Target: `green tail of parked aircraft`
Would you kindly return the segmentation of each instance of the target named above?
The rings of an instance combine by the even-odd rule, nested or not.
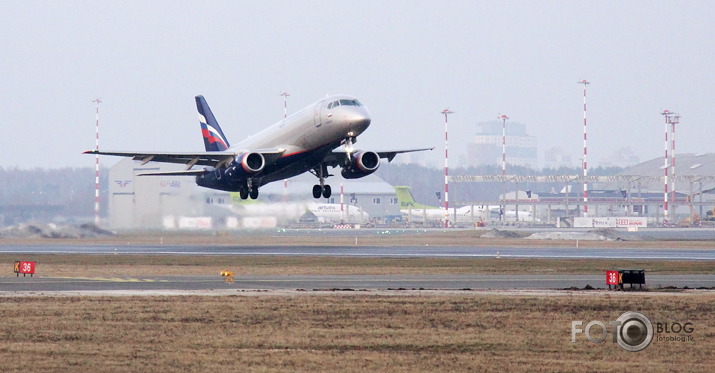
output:
[[[394,187],[400,206],[400,210],[404,218],[411,222],[440,224],[448,219],[452,225],[454,222],[471,223],[476,221],[489,219],[489,209],[483,205],[477,206],[465,206],[458,208],[450,208],[446,210],[442,207],[431,206],[422,204],[416,202],[408,186],[396,186]]]
[[[400,204],[400,209],[440,209],[439,207],[431,206],[420,204],[415,201],[413,196],[408,186],[394,186],[398,200]]]

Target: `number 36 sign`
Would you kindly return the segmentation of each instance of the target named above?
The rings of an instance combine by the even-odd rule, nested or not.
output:
[[[35,271],[36,262],[24,261],[15,261],[14,266],[14,271],[17,275],[18,277],[22,272],[23,276],[23,277],[27,274],[34,275]]]

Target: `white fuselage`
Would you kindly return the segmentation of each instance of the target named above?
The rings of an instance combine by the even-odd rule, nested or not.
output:
[[[471,206],[465,206],[458,208],[451,208],[447,210],[439,208],[423,209],[402,209],[400,210],[403,217],[409,221],[415,223],[433,223],[442,222],[446,220],[454,220],[456,215],[457,222],[469,222],[480,219],[485,220],[488,218],[488,211],[475,205],[473,210]]]
[[[362,224],[369,222],[369,215],[363,210],[357,206],[345,204],[341,208],[341,204],[328,204],[305,201],[304,202],[269,203],[241,204],[235,205],[231,208],[233,212],[240,216],[247,217],[263,217],[268,216],[277,218],[278,221],[291,222],[297,222],[302,216],[308,212],[312,213],[322,222]]]
[[[230,147],[230,150],[237,154],[258,149],[279,148],[285,149],[285,156],[312,151],[333,144],[337,147],[341,141],[349,137],[356,137],[367,129],[370,123],[370,116],[366,106],[347,106],[343,105],[328,109],[326,105],[337,100],[355,100],[354,96],[338,95],[320,100],[304,108],[276,123]]]

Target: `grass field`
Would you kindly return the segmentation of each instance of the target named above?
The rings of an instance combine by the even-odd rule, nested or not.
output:
[[[715,294],[610,296],[515,297],[475,295],[404,296],[348,295],[304,296],[144,297],[74,297],[0,298],[0,359],[3,371],[361,371],[637,371],[642,372],[693,371],[711,372],[715,364]],[[640,311],[654,322],[690,322],[694,325],[693,342],[663,342],[656,339],[642,352],[627,352],[609,339],[601,344],[589,343],[582,334],[576,343],[571,343],[571,321],[614,320],[625,311]]]
[[[562,296],[502,295],[485,292],[413,292],[409,294],[372,292],[297,292],[220,296],[166,296],[0,297],[0,368],[4,371],[100,371],[104,372],[171,371],[303,371],[381,371],[386,372],[435,371],[645,371],[650,372],[693,371],[712,372],[715,364],[715,292],[631,293],[558,292]],[[116,277],[188,275],[215,275],[227,268],[239,275],[459,274],[603,274],[607,268],[642,268],[652,274],[714,274],[715,268],[710,261],[566,260],[474,258],[402,258],[227,256],[91,255],[30,255],[0,254],[1,276],[10,276],[13,260],[36,260],[38,276],[89,276]],[[692,341],[670,342],[656,339],[641,352],[627,352],[611,341],[612,332],[603,344],[591,344],[582,334],[571,344],[571,321],[613,321],[625,311],[641,311],[654,322],[692,322]],[[320,237],[248,236],[153,236],[149,235],[91,240],[26,240],[24,244],[170,245],[175,244],[210,245],[354,245],[354,237],[331,237],[330,243]],[[470,230],[451,234],[433,233],[416,236],[421,245],[463,245],[576,247],[573,241],[542,242],[529,240],[483,239]],[[712,248],[712,242],[596,242],[580,242],[580,247],[626,247]],[[415,242],[415,235],[359,238],[361,245],[406,245]],[[13,245],[12,240],[0,239],[0,245]]]

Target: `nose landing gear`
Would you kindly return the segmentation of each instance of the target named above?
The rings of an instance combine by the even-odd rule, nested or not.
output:
[[[317,199],[322,197],[328,199],[326,198],[330,198],[331,194],[331,186],[329,185],[314,185],[313,190],[313,197]]]

